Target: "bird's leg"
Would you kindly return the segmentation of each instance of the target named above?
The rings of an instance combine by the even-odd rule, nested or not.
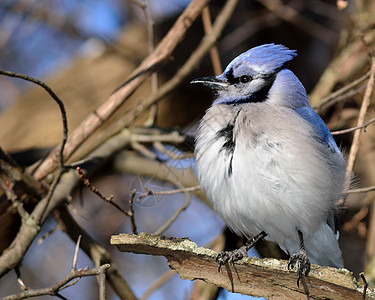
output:
[[[303,273],[305,273],[305,277],[309,274],[310,270],[310,262],[308,257],[306,251],[304,244],[303,236],[302,232],[298,229],[298,233],[300,244],[300,252],[292,255],[289,260],[288,265],[288,270],[293,269],[298,262],[297,273],[297,285],[299,288],[299,283]]]
[[[220,273],[221,266],[227,263],[228,262],[233,262],[241,259],[245,257],[248,257],[247,252],[250,249],[259,241],[264,238],[267,234],[263,231],[258,234],[248,241],[241,247],[232,251],[223,251],[218,254],[216,260],[218,263],[218,270]]]

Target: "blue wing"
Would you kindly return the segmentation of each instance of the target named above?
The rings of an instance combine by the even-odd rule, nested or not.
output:
[[[338,153],[342,156],[340,151],[334,139],[333,138],[331,133],[324,122],[316,112],[309,106],[303,106],[295,109],[296,112],[304,119],[310,123],[313,127],[317,135],[318,140],[328,147],[329,147],[331,151],[335,153]]]

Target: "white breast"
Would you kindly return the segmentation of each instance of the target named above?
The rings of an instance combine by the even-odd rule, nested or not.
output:
[[[300,229],[304,234],[306,242],[327,220],[327,213],[333,210],[335,201],[339,198],[345,183],[345,163],[339,154],[330,152],[328,148],[321,144],[315,139],[310,125],[289,108],[274,108],[264,103],[256,104],[252,103],[239,106],[215,105],[208,110],[201,123],[197,137],[196,152],[198,179],[216,211],[236,234],[250,237],[262,231],[266,231],[268,239],[276,242],[287,251],[296,246],[298,250],[298,240],[296,229]],[[230,123],[234,123],[233,132],[234,149],[231,153],[222,147],[227,142],[227,136],[218,133]]]

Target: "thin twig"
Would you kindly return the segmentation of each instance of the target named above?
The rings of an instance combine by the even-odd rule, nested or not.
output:
[[[222,73],[222,68],[220,60],[219,52],[217,47],[215,44],[210,50],[210,55],[213,68],[215,76],[216,75],[218,75]],[[207,6],[203,9],[202,14],[202,18],[205,34],[207,36],[208,36],[213,33],[212,32],[212,26],[210,13],[209,6]]]
[[[21,293],[17,294],[10,295],[6,297],[2,298],[2,300],[15,300],[28,298],[46,295],[57,296],[59,291],[65,288],[72,280],[81,278],[82,277],[92,276],[96,276],[101,274],[107,270],[110,266],[110,264],[105,264],[101,266],[91,269],[86,269],[72,270],[62,279],[50,287],[46,288],[36,289],[30,289]]]
[[[350,128],[343,130],[334,131],[333,130],[332,135],[338,135],[352,132],[359,129],[363,129],[364,132],[366,132],[367,127],[374,122],[375,122],[375,117],[366,122],[362,126],[358,126]]]
[[[76,270],[77,260],[78,256],[78,252],[80,244],[81,239],[81,235],[80,234],[76,243],[76,246],[73,259],[72,269],[75,270]]]
[[[83,171],[80,167],[77,167],[76,170],[81,179],[85,186],[86,186],[93,192],[106,202],[110,203],[113,206],[127,216],[129,216],[129,213],[123,209],[116,203],[113,201],[114,195],[111,194],[111,195],[107,197],[102,194],[88,179],[84,176]]]
[[[192,192],[200,189],[200,187],[199,185],[191,187],[183,188],[159,192],[156,192],[151,190],[146,187],[144,188],[146,191],[146,193],[141,194],[137,199],[136,201],[138,202],[143,198],[152,195],[171,195],[179,193],[183,193]]]
[[[367,187],[354,189],[350,189],[352,190],[347,191],[347,194],[353,194],[362,193],[366,193],[371,191],[375,191],[375,186],[371,186]]]
[[[135,193],[133,190],[132,192],[129,201],[129,209],[130,210],[126,211],[119,206],[113,199],[114,199],[114,195],[112,193],[110,196],[106,197],[84,176],[83,171],[80,167],[77,167],[76,169],[83,183],[93,192],[106,202],[110,203],[112,205],[121,212],[127,216],[130,217],[131,222],[132,232],[137,235],[137,230],[136,226],[134,213],[133,206],[133,201]],[[134,196],[133,193],[134,192]]]
[[[327,105],[331,105],[335,103],[336,103],[336,99],[340,96],[344,94],[365,81],[370,77],[371,71],[369,71],[364,75],[336,91],[330,94],[326,97],[324,98],[318,103],[314,106],[312,107],[316,110],[320,111],[324,108],[322,107],[327,107]]]
[[[361,106],[357,123],[357,127],[363,126],[365,117],[371,100],[375,82],[375,58],[373,58],[371,62],[371,73],[367,85]],[[355,131],[351,148],[350,149],[348,161],[347,169],[348,175],[353,171],[354,164],[359,147],[359,141],[362,131],[358,130],[360,131]]]

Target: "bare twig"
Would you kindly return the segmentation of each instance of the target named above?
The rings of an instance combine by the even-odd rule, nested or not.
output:
[[[146,193],[141,194],[137,199],[136,202],[138,202],[143,198],[152,195],[171,195],[179,193],[183,193],[192,192],[200,189],[200,186],[197,185],[192,187],[182,188],[171,190],[159,192],[153,191],[145,187]]]
[[[76,243],[76,246],[73,260],[72,269],[75,270],[76,270],[77,260],[78,256],[78,252],[80,244],[81,238],[82,237],[80,234]]]
[[[65,277],[50,287],[46,288],[36,289],[28,289],[28,290],[18,294],[10,295],[1,299],[5,300],[15,300],[28,298],[46,295],[58,296],[60,291],[68,286],[71,281],[75,279],[79,279],[82,277],[93,276],[97,276],[106,272],[106,271],[110,266],[108,263],[103,265],[92,269],[80,269],[76,270],[72,269]]]
[[[338,90],[330,94],[326,97],[324,98],[318,103],[314,106],[312,107],[316,110],[320,111],[327,107],[336,103],[338,98],[342,95],[348,92],[354,88],[361,84],[369,78],[370,76],[371,71],[370,71],[366,73],[366,74],[341,88]]]
[[[366,113],[368,108],[371,101],[372,95],[374,89],[375,79],[375,58],[373,58],[371,62],[371,72],[370,77],[368,82],[360,110],[358,119],[357,123],[357,127],[363,126]],[[351,148],[349,153],[348,160],[347,171],[349,175],[353,171],[354,164],[359,147],[359,140],[361,135],[361,131],[355,131]]]
[[[366,193],[372,191],[374,191],[375,190],[375,186],[371,186],[367,187],[354,189],[352,189],[346,192],[349,194]]]
[[[132,232],[137,235],[137,231],[135,221],[133,206],[133,200],[135,193],[132,192],[129,201],[129,209],[130,210],[126,211],[119,206],[113,199],[114,199],[114,195],[112,193],[110,196],[106,197],[84,176],[83,171],[80,167],[77,167],[76,170],[84,184],[93,192],[99,196],[104,201],[109,203],[113,206],[118,210],[127,216],[131,218]]]
[[[222,73],[222,68],[220,60],[219,52],[217,46],[213,46],[210,50],[210,52],[211,60],[215,76],[216,75],[218,75]],[[210,12],[208,5],[203,9],[202,14],[202,19],[204,27],[205,35],[207,36],[211,34],[212,34],[212,26]]]
[[[113,206],[118,210],[127,216],[129,216],[127,211],[126,211],[120,207],[117,203],[113,201],[114,196],[112,193],[111,195],[107,197],[102,194],[88,179],[84,176],[83,171],[80,167],[77,167],[76,170],[81,179],[85,186],[87,186],[91,191],[97,195],[103,200],[106,202],[110,203]]]
[[[375,122],[375,117],[369,120],[369,121],[365,123],[361,126],[357,126],[352,128],[350,128],[343,130],[334,131],[333,130],[332,135],[338,135],[347,133],[352,132],[356,130],[363,129],[364,132],[366,132],[367,127],[374,122]]]

